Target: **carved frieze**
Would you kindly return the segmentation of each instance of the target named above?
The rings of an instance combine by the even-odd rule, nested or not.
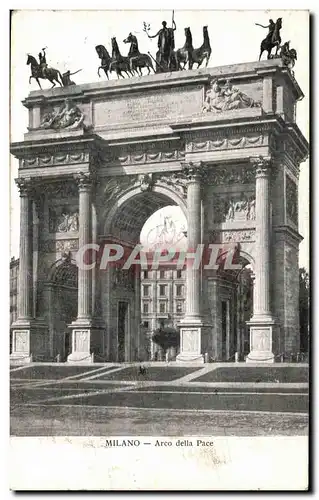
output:
[[[48,166],[48,167],[58,165],[82,163],[88,162],[90,158],[89,152],[82,152],[78,152],[70,153],[64,153],[40,154],[36,156],[29,156],[24,158],[20,160],[20,168],[23,169]]]
[[[255,147],[264,145],[265,139],[264,135],[261,134],[256,136],[246,136],[230,137],[218,138],[210,140],[202,141],[191,141],[186,144],[186,152],[194,152],[222,150]]]
[[[216,185],[242,184],[255,184],[255,169],[249,165],[244,167],[234,167],[211,169],[208,172],[208,179],[211,184]]]
[[[66,254],[69,252],[73,251],[77,251],[79,247],[78,243],[78,239],[68,239],[66,240],[47,240],[42,242],[41,244],[41,248],[42,252],[47,253],[59,253]]]
[[[228,243],[247,242],[251,242],[255,240],[255,229],[243,229],[241,230],[225,230],[227,231],[220,230],[216,230],[212,231],[211,235],[211,239],[212,243]]]
[[[236,193],[229,195],[214,195],[214,222],[218,223],[227,222],[234,222],[251,220],[255,220],[256,216],[255,209],[255,194],[250,195],[243,193]]]
[[[289,218],[294,224],[298,225],[298,192],[296,183],[287,175],[286,176],[286,210],[287,218]]]
[[[79,228],[79,215],[78,210],[75,210],[70,207],[49,207],[49,232],[52,233],[75,232],[78,232]]]
[[[185,151],[181,149],[172,148],[172,144],[168,141],[164,141],[158,145],[157,143],[149,144],[142,149],[141,146],[128,146],[124,154],[121,152],[115,150],[106,152],[102,157],[102,161],[105,163],[113,162],[114,163],[118,163],[122,165],[143,164],[176,161],[182,161],[185,157]]]

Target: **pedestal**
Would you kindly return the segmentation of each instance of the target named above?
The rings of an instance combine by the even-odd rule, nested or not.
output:
[[[84,321],[77,320],[68,326],[72,331],[72,353],[67,357],[67,362],[76,363],[90,363],[94,362],[94,356],[91,354],[97,353],[97,349],[103,352],[103,334],[106,327],[100,323],[92,321]]]
[[[10,363],[17,364],[21,364],[28,363],[32,362],[31,347],[31,322],[27,320],[26,321],[16,322],[12,325],[12,352],[10,355]]]
[[[273,337],[274,339],[276,325],[274,320],[270,319],[268,320],[256,321],[252,320],[247,323],[250,328],[250,352],[246,359],[247,363],[251,362],[256,363],[272,363],[275,361],[273,351]]]
[[[29,363],[33,361],[45,361],[50,359],[49,346],[49,339],[48,326],[44,320],[40,318],[34,318],[30,319],[19,319],[11,325],[12,337],[12,352],[10,356],[10,363]]]
[[[176,362],[186,363],[184,362],[203,364],[204,362],[204,357],[201,353],[201,340],[203,323],[199,321],[198,323],[193,322],[191,323],[187,323],[181,322],[179,326],[180,328],[180,352],[176,358]]]

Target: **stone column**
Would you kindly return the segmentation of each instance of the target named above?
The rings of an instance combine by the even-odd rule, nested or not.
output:
[[[78,313],[76,321],[72,323],[72,352],[68,357],[68,362],[88,362],[91,360],[92,326],[92,270],[79,266],[78,271]],[[91,224],[92,220],[91,211],[92,211],[91,202],[92,177],[90,173],[85,174],[81,172],[74,177],[79,187],[79,249],[81,249],[86,245],[92,243]],[[86,264],[90,263],[86,257],[90,252],[86,252],[83,259]]]
[[[32,272],[32,262],[31,258],[32,252],[31,225],[32,220],[31,213],[31,207],[30,186],[22,180],[18,180],[17,182],[20,192],[20,243],[19,266],[19,282],[18,319],[31,319],[31,294]]]
[[[15,179],[20,192],[20,244],[19,267],[19,288],[17,310],[17,321],[12,324],[12,350],[11,359],[18,361],[31,362],[31,330],[32,308],[32,214],[32,210],[31,189],[30,180],[20,179]]]
[[[201,337],[201,328],[202,326],[200,302],[201,298],[201,265],[195,265],[195,259],[186,259],[186,287],[185,316],[180,323],[180,330],[181,342],[180,353],[177,357],[177,361],[198,362],[203,363],[204,359],[202,354]],[[187,217],[188,227],[187,231],[188,249],[188,256],[196,253],[201,243],[201,185],[201,180],[204,169],[202,162],[195,164],[191,163],[184,166],[184,171],[187,181]],[[201,263],[201,256],[199,258]]]
[[[86,245],[92,243],[91,226],[91,196],[92,180],[89,175],[80,175],[77,178],[79,190],[79,248],[81,249]],[[90,320],[92,316],[92,304],[91,300],[92,286],[92,271],[79,267],[78,272],[78,315],[77,319],[82,320]]]
[[[250,159],[256,169],[256,226],[255,272],[253,316],[249,322],[250,328],[250,352],[246,361],[263,362],[274,362],[274,356],[272,349],[272,340],[275,323],[270,310],[270,193],[270,176],[271,168],[270,158],[264,158],[260,157]]]
[[[188,168],[186,171],[188,181],[187,190],[187,204],[188,226],[187,232],[188,248],[188,253],[195,253],[201,241],[200,237],[201,233],[201,181],[200,170],[197,168]],[[201,266],[197,269],[192,262],[186,262],[186,304],[185,319],[198,319],[200,316],[200,280]]]

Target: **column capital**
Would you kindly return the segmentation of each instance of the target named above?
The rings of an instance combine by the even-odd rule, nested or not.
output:
[[[16,178],[15,181],[20,193],[20,197],[24,196],[25,197],[30,196],[32,191],[33,186],[32,185],[31,178]]]
[[[95,179],[92,173],[88,172],[89,173],[79,172],[74,175],[74,178],[80,190],[90,190],[93,184]]]
[[[266,177],[268,176],[270,172],[271,160],[272,160],[270,156],[260,156],[256,157],[251,157],[250,159],[250,163],[255,167],[256,171],[256,178],[261,177]]]
[[[186,162],[182,163],[182,171],[185,177],[188,182],[200,182],[206,174],[205,167],[204,163],[201,161],[197,161],[199,162]]]

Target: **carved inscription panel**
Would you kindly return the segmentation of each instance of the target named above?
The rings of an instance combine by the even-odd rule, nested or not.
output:
[[[104,102],[98,102],[94,103],[94,127],[114,128],[114,124],[129,124],[133,125],[137,123],[152,122],[159,120],[171,120],[178,117],[195,115],[200,113],[202,104],[202,89],[196,88],[186,90],[174,89],[153,92],[149,91],[145,94],[134,94],[120,98],[108,100]]]

